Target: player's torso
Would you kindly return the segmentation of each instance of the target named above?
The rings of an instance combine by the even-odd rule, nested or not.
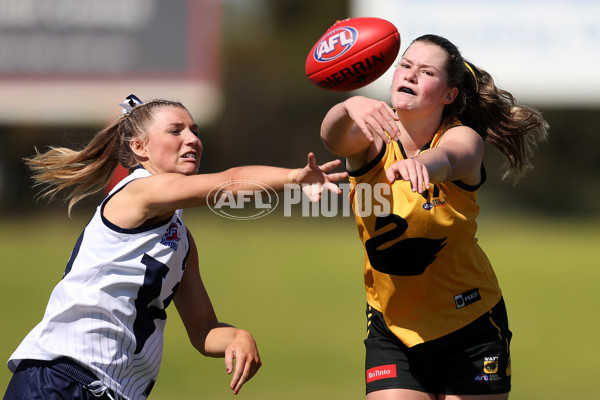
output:
[[[477,245],[475,220],[479,211],[476,201],[477,187],[470,187],[459,182],[432,184],[430,189],[421,194],[411,191],[410,183],[399,180],[390,186],[384,173],[393,163],[404,158],[400,144],[396,142],[384,147],[378,157],[361,170],[352,172],[350,198],[355,214],[359,235],[365,246],[365,283],[368,303],[383,313],[391,330],[409,346],[447,334],[469,323],[494,305],[500,299],[500,290],[488,259]]]
[[[16,358],[30,354],[30,358],[51,359],[55,356],[67,356],[81,362],[113,390],[131,398],[138,398],[156,379],[162,356],[163,332],[166,321],[166,308],[172,301],[184,271],[189,250],[189,242],[181,210],[176,211],[170,219],[138,229],[121,229],[103,217],[101,204],[78,239],[66,267],[64,277],[53,290],[43,320],[28,336],[14,354]],[[110,193],[113,194],[136,176],[127,178]]]

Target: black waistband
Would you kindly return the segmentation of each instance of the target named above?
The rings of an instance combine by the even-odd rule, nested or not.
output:
[[[32,366],[42,366],[51,368],[61,372],[77,381],[81,384],[87,386],[94,382],[99,380],[94,374],[67,357],[62,357],[60,358],[48,361],[44,360],[24,360],[19,364],[19,369],[24,368],[22,369]]]
[[[108,392],[111,396],[111,398],[118,398],[111,390],[104,386],[104,384],[90,371],[69,358],[65,357],[61,357],[53,360],[37,360],[29,359],[21,361],[17,369],[18,370],[25,369],[31,367],[45,367],[53,369],[65,375],[79,383],[89,390],[95,391],[99,385],[102,386],[100,393]]]

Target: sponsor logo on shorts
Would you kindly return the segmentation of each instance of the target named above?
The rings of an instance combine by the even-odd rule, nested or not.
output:
[[[477,301],[482,300],[478,289],[473,289],[468,291],[454,296],[454,299],[457,309],[464,307]]]
[[[366,371],[366,379],[367,383],[378,380],[390,378],[397,377],[396,366],[397,365],[392,364],[388,365],[385,365],[372,368]]]
[[[484,359],[484,363],[483,368],[485,373],[488,374],[493,374],[497,373],[499,368],[499,364],[498,357],[485,357]]]
[[[483,364],[483,369],[482,367],[484,373],[476,375],[474,378],[475,382],[479,382],[498,381],[503,379],[502,375],[498,375],[499,369],[499,358],[497,355],[492,357],[484,357]]]

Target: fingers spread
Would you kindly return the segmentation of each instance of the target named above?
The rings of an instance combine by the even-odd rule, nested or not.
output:
[[[337,159],[332,161],[331,161],[324,164],[320,166],[321,171],[326,172],[327,172],[341,165],[341,160]]]
[[[308,154],[308,165],[310,169],[316,168],[316,159],[314,153],[310,152]]]
[[[322,190],[332,192],[330,193],[341,194],[342,192],[342,190],[336,185],[330,182],[326,182],[322,187]]]
[[[327,175],[327,177],[329,180],[334,182],[339,181],[348,177],[348,173],[346,172],[342,172],[338,173],[332,173]]]

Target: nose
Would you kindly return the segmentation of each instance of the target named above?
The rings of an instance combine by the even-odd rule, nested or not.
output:
[[[404,80],[405,80],[412,83],[416,82],[416,70],[413,68],[408,68],[410,69],[406,69],[404,73]]]
[[[184,139],[187,145],[188,144],[201,143],[201,142],[199,138],[192,130],[188,129],[187,128],[184,132]]]
[[[183,144],[188,147],[192,148],[199,152],[201,154],[203,149],[203,145],[201,141],[197,135],[192,131],[190,129],[186,129],[183,133],[183,139],[184,137]]]

